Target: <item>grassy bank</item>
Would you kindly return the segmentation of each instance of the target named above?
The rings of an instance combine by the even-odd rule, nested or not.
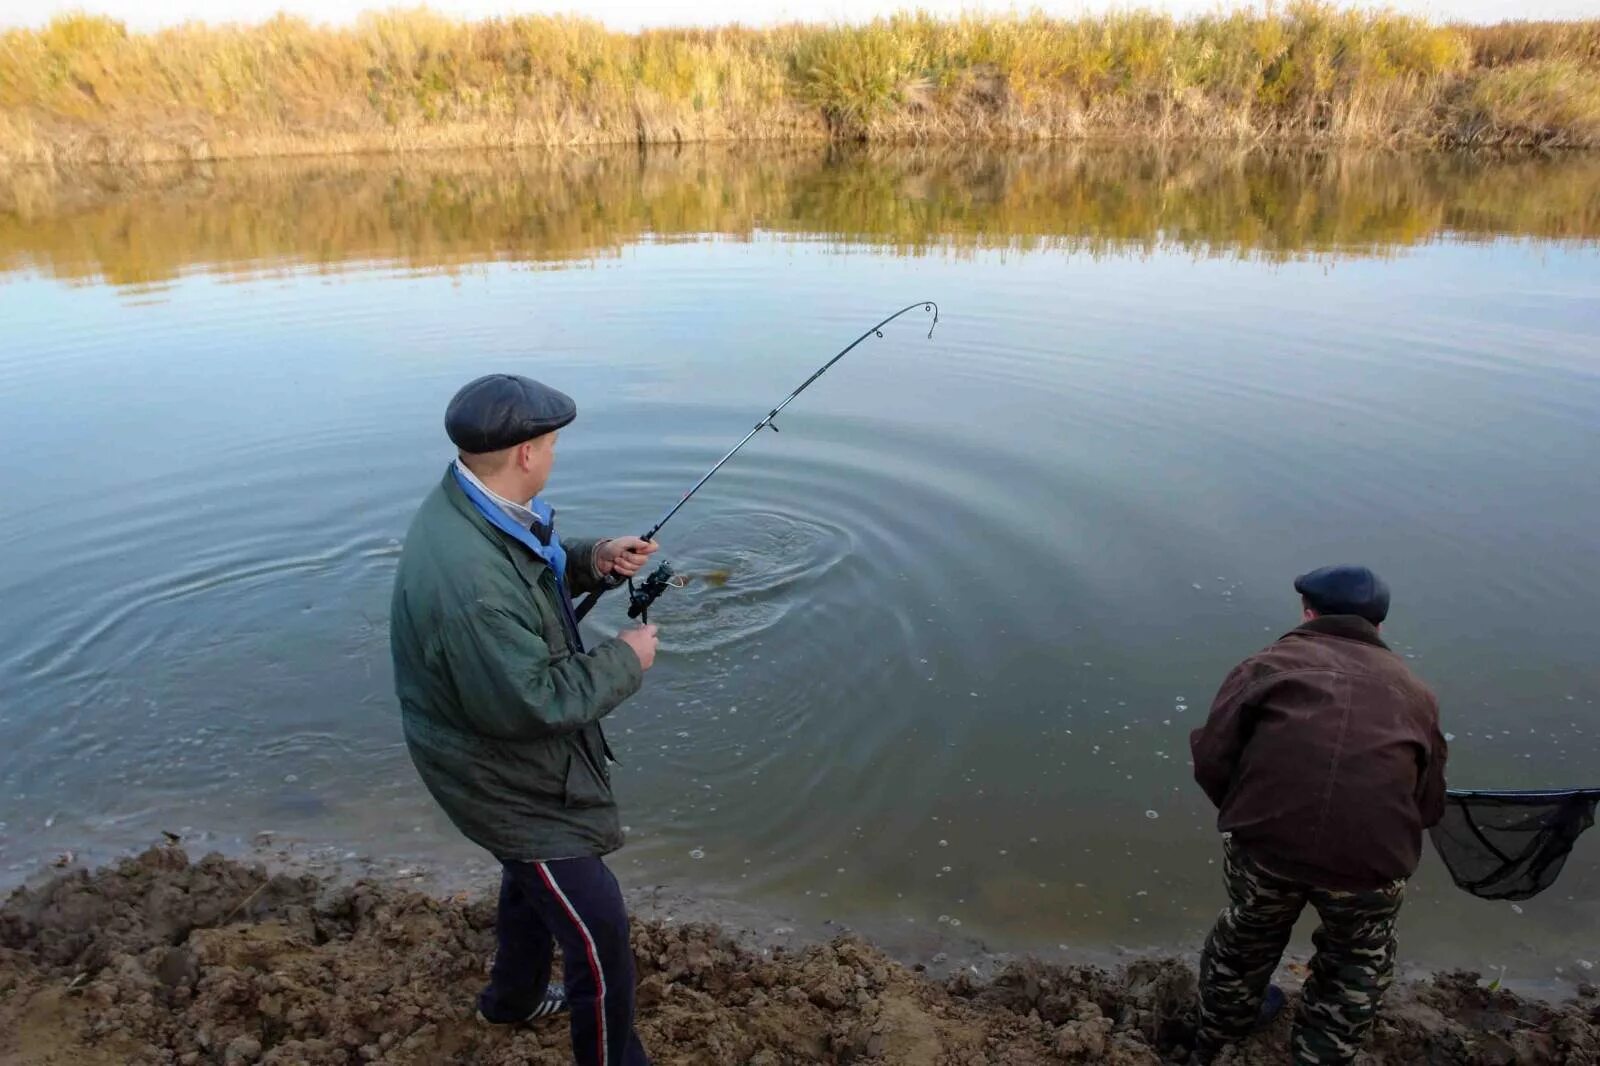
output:
[[[1066,20],[1041,16],[941,19],[913,13],[858,26],[799,25],[619,33],[580,19],[536,17],[457,22],[420,10],[370,14],[348,27],[324,27],[284,16],[256,26],[187,26],[140,35],[104,18],[74,17],[0,35],[0,161],[199,159],[318,152],[631,142],[841,139],[884,141],[1121,137],[1600,147],[1600,22],[1516,23],[1484,28],[1438,25],[1412,17],[1303,3],[1272,13],[1241,12],[1182,19],[1133,12]]]

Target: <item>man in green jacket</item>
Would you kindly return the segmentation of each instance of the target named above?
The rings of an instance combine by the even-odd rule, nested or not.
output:
[[[407,747],[426,787],[459,830],[502,862],[497,956],[477,1009],[488,1022],[515,1024],[568,1008],[575,1059],[582,1066],[646,1066],[648,1059],[633,1029],[634,976],[626,909],[617,882],[601,859],[624,843],[608,765],[614,761],[599,721],[638,690],[657,653],[656,627],[641,625],[587,649],[579,632],[571,597],[638,572],[657,545],[634,537],[563,543],[553,529],[553,512],[538,496],[549,476],[558,431],[576,417],[576,404],[565,394],[524,377],[491,374],[463,386],[446,409],[446,431],[460,453],[421,506],[408,532],[397,572],[391,608],[391,649]],[[564,955],[564,989],[548,989],[555,941]]]

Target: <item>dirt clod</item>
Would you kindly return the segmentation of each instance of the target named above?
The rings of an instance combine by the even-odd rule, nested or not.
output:
[[[558,1022],[527,1030],[494,1029],[476,1020],[472,1007],[492,951],[493,906],[489,900],[440,899],[367,881],[330,891],[312,877],[291,878],[212,856],[193,863],[176,847],[162,847],[101,871],[65,875],[36,890],[18,890],[0,909],[0,1061],[21,1066],[140,1064],[458,1064],[558,1066],[569,1061],[566,1027]],[[1156,1066],[1182,1057],[1193,1038],[1194,970],[1185,960],[1141,958],[1119,972],[1018,962],[986,984],[964,975],[937,983],[850,936],[797,951],[755,952],[710,925],[635,924],[640,1037],[663,1066],[785,1066],[802,1063],[955,1064]],[[1368,1065],[1414,1063],[1512,1066],[1600,1063],[1600,1003],[1592,995],[1561,1007],[1518,998],[1467,973],[1451,973],[1392,991],[1363,1062]],[[1225,1058],[1236,1066],[1285,1062],[1288,1015]]]

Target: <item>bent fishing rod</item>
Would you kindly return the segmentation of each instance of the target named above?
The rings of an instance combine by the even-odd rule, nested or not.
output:
[[[920,308],[933,314],[927,337],[931,338],[939,316],[938,305],[932,301],[918,301],[895,312],[867,330],[822,365],[764,417],[640,538],[647,542],[653,541],[658,533],[721,468],[765,428],[778,432],[775,420],[792,402],[852,350],[871,337],[882,338],[884,327],[906,313]],[[626,581],[630,589],[629,618],[645,619],[651,605],[671,584],[674,575],[669,565],[663,562],[636,589],[631,578]],[[576,609],[576,619],[583,619],[607,590],[621,586],[622,581],[610,580],[587,596]]]

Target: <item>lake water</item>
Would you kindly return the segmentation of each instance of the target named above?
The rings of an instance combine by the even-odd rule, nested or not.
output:
[[[401,534],[449,459],[441,411],[461,382],[492,370],[552,381],[579,399],[549,491],[568,534],[638,532],[815,366],[892,309],[937,299],[937,332],[915,311],[851,354],[713,481],[663,534],[665,557],[700,579],[657,605],[664,650],[644,692],[610,719],[630,844],[615,860],[624,877],[785,914],[1021,950],[1194,947],[1222,901],[1213,814],[1191,780],[1186,743],[1227,668],[1297,622],[1293,574],[1336,560],[1370,563],[1395,587],[1390,639],[1440,695],[1458,787],[1600,785],[1600,547],[1600,160],[1148,154],[1089,150],[857,153],[741,148],[561,155],[315,160],[92,174],[9,173],[0,186],[0,635],[0,875],[15,884],[65,849],[98,860],[176,829],[228,848],[264,830],[449,868],[480,858],[431,807],[402,747],[389,671],[385,614]],[[1588,836],[1553,890],[1516,908],[1459,893],[1430,852],[1402,919],[1405,959],[1557,982],[1600,958],[1600,835]],[[591,627],[613,632],[624,604],[610,597]]]

